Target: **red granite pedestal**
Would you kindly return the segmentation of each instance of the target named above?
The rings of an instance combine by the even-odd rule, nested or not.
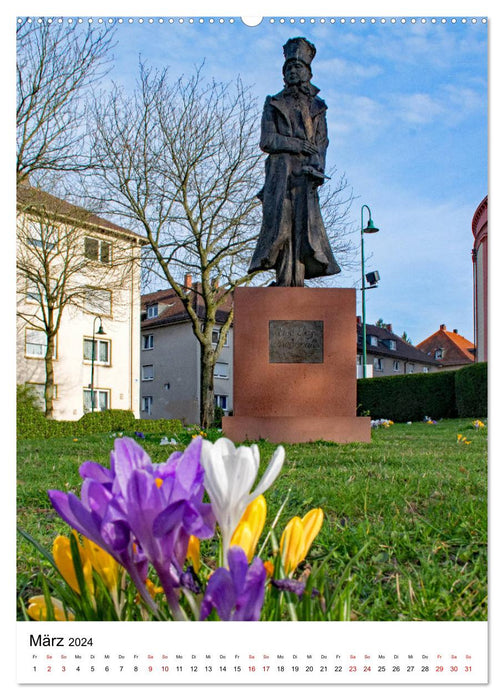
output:
[[[223,433],[234,442],[263,439],[276,443],[293,443],[323,440],[341,443],[371,441],[370,418],[356,416],[356,310],[354,289],[269,288],[240,288],[235,291],[234,310],[233,416],[223,417]]]

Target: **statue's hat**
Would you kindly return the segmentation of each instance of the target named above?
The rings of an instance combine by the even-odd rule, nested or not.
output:
[[[294,59],[302,62],[309,67],[316,53],[316,49],[314,45],[303,37],[290,38],[283,47],[283,50],[285,58],[285,63]]]

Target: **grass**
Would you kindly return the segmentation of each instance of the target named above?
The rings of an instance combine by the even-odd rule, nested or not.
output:
[[[337,583],[353,558],[344,586],[351,595],[351,618],[357,620],[487,620],[487,430],[474,430],[471,419],[452,419],[434,424],[397,424],[372,430],[372,443],[340,445],[321,442],[286,446],[286,462],[276,482],[266,493],[269,525],[288,493],[289,497],[276,529],[278,538],[288,520],[295,515],[303,516],[311,508],[322,507],[325,522],[307,558],[312,565],[328,556],[327,573]],[[49,550],[56,534],[67,534],[69,529],[51,508],[45,492],[49,489],[80,492],[79,464],[89,459],[108,465],[114,439],[107,434],[87,437],[18,441],[18,524]],[[19,592],[23,599],[40,590],[40,575],[49,573],[35,548],[20,537],[18,547]],[[159,445],[159,436],[147,436],[142,444],[154,462],[163,462],[176,447]],[[266,465],[276,446],[260,441],[261,465]],[[472,442],[466,445],[456,442],[460,432]],[[202,550],[211,557],[211,544]],[[192,439],[188,432],[183,441]]]

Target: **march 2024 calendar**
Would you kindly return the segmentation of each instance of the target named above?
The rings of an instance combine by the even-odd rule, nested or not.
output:
[[[176,625],[176,631],[171,635],[167,625],[146,622],[139,625],[132,623],[69,624],[49,623],[38,625],[29,623],[18,631],[19,681],[23,683],[185,683],[332,684],[373,683],[479,684],[487,682],[487,623],[309,623],[244,623],[212,624],[210,632],[204,623],[196,623],[192,626]]]
[[[18,525],[17,681],[23,685],[86,684],[376,684],[475,685],[488,683],[486,319],[487,21],[485,17],[304,17],[18,17],[18,267],[21,351],[18,361]]]

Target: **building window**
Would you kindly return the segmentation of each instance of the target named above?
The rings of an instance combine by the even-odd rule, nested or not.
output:
[[[217,395],[217,393],[214,397],[215,405],[217,407],[219,407],[224,410],[227,410],[228,406],[228,396],[226,395]]]
[[[229,363],[217,362],[216,361],[214,371],[214,377],[219,378],[229,378]]]
[[[363,363],[363,359],[362,355],[357,355],[357,366],[361,366]]]
[[[153,334],[142,335],[142,349],[145,350],[149,350],[154,348],[154,338]]]
[[[112,316],[112,294],[110,290],[95,288],[89,288],[85,291],[84,298],[85,312],[96,314],[102,314],[108,316]]]
[[[84,239],[84,253],[85,257],[91,260],[106,264],[111,264],[111,243],[101,239],[86,236]]]
[[[26,293],[26,301],[30,302],[34,302],[38,304],[42,304],[42,293],[39,288],[35,281],[31,280],[27,280]]]
[[[158,304],[156,303],[152,304],[147,307],[147,318],[149,319],[154,318],[158,316]]]
[[[391,339],[390,338],[387,342],[387,345],[390,350],[395,350],[397,349],[397,345],[395,340]]]
[[[94,394],[94,411],[102,411],[110,409],[110,390],[95,388],[92,393],[91,389],[83,389],[83,409],[85,413],[92,412],[92,397]]]
[[[25,332],[25,353],[26,357],[39,358],[44,358],[47,350],[47,336],[45,332],[40,330],[31,329],[27,328]],[[56,344],[55,342],[53,356],[53,360],[56,356]]]
[[[423,369],[423,373],[428,373],[430,371],[429,368],[430,367],[424,366]]]
[[[439,349],[436,349],[434,354],[434,358],[439,360],[443,358],[443,349],[441,348],[437,348]]]
[[[154,379],[154,367],[151,363],[150,365],[143,365],[142,368],[142,372],[141,377],[143,381],[150,381]]]
[[[374,369],[377,371],[383,371],[382,359],[380,358],[374,358],[373,363]]]
[[[375,336],[371,335],[366,337],[370,338],[369,339],[369,344],[374,347],[377,347],[378,345],[378,338]]]
[[[217,345],[219,341],[221,330],[217,328],[218,329],[214,328],[212,331],[212,344]],[[228,335],[226,332],[223,347],[229,347]]]
[[[152,412],[153,398],[152,396],[143,396],[142,399],[141,412],[149,414],[147,415],[151,415]]]
[[[86,361],[92,362],[94,357],[95,364],[110,365],[110,340],[101,340],[89,338],[84,338],[83,343],[83,359]]]
[[[415,368],[415,364],[413,363],[409,363],[408,366],[408,373],[414,373]]]
[[[42,249],[47,252],[51,252],[57,247],[58,237],[58,232],[56,227],[31,222],[29,225],[29,231],[31,235],[26,238],[26,241],[28,245]]]
[[[400,362],[396,360],[397,361],[393,361],[393,371],[395,372],[399,372],[400,370]]]

